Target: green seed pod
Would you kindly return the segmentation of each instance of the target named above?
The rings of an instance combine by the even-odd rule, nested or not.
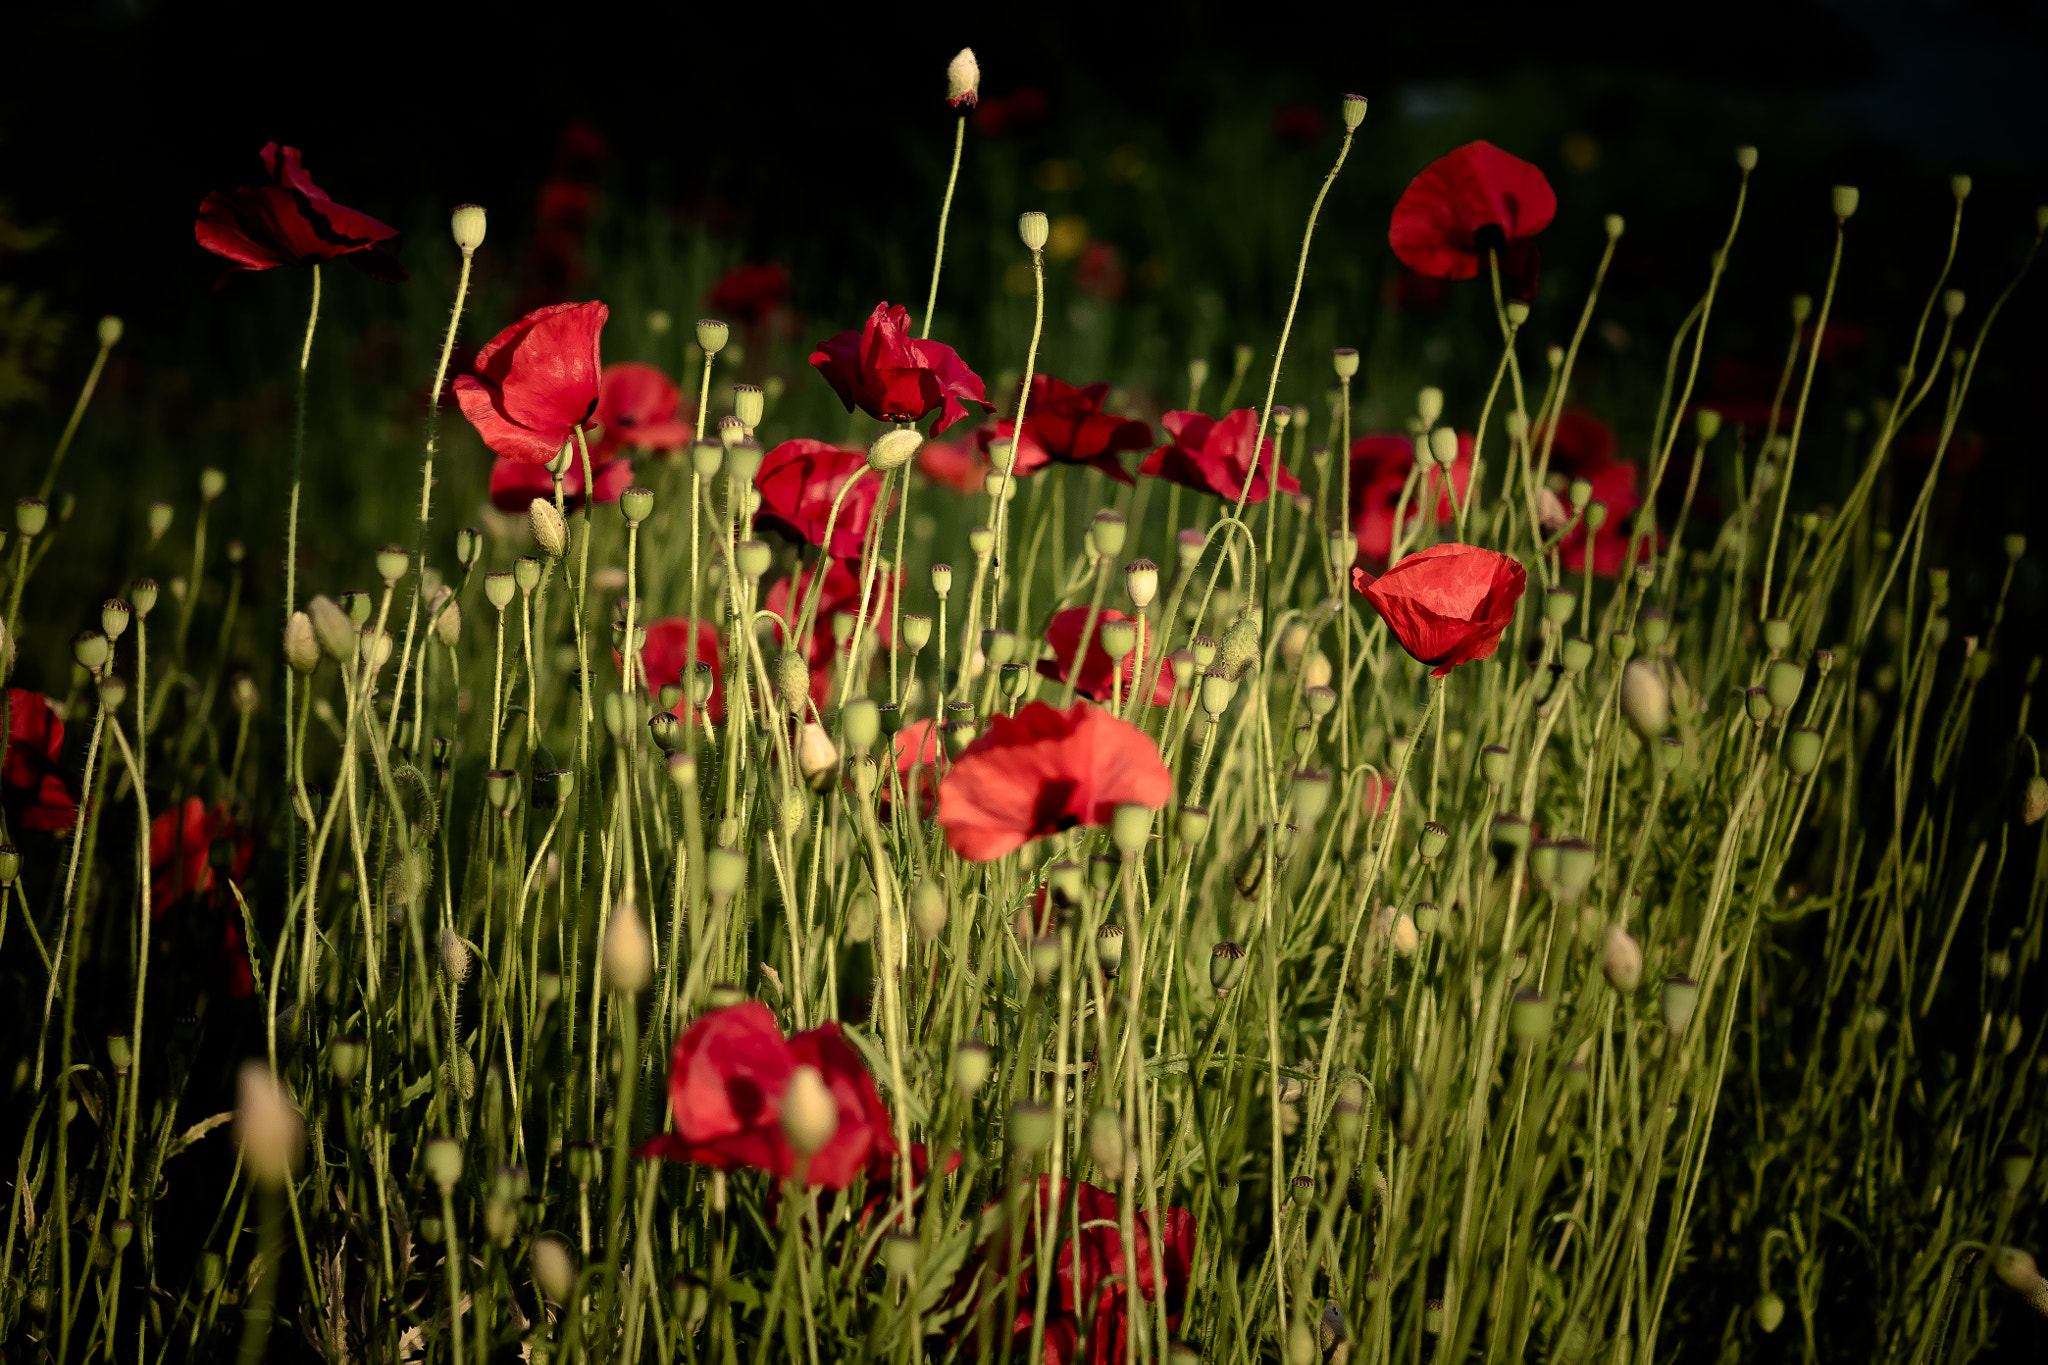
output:
[[[1258,622],[1250,617],[1240,617],[1227,630],[1218,648],[1217,664],[1232,681],[1241,678],[1246,671],[1257,666],[1259,660],[1260,630]]]
[[[1782,1298],[1774,1292],[1765,1291],[1756,1301],[1753,1307],[1754,1318],[1760,1330],[1767,1334],[1774,1333],[1782,1322],[1786,1310]]]
[[[973,526],[968,533],[969,550],[975,555],[977,562],[985,564],[993,552],[995,541],[995,532],[988,526]]]
[[[596,1142],[587,1140],[578,1140],[567,1143],[564,1148],[565,1162],[570,1177],[580,1185],[587,1185],[598,1180],[602,1171],[602,1150]]]
[[[700,482],[707,481],[715,476],[723,462],[724,448],[717,441],[703,440],[694,443],[691,450],[691,462],[693,473]]]
[[[1551,1032],[1553,1019],[1553,1003],[1541,992],[1526,989],[1516,992],[1510,1008],[1509,1028],[1511,1037],[1522,1044],[1533,1044],[1545,1040]]]
[[[927,942],[935,940],[944,929],[949,916],[946,896],[939,886],[930,881],[922,881],[912,890],[909,900],[911,921],[922,939]]]
[[[1617,662],[1624,662],[1629,659],[1635,649],[1635,639],[1631,634],[1624,632],[1615,632],[1609,635],[1609,652],[1612,659]]]
[[[1328,808],[1331,796],[1331,780],[1328,773],[1318,770],[1305,768],[1293,773],[1291,799],[1296,822],[1305,827],[1313,827]]]
[[[1694,979],[1679,974],[1665,977],[1660,995],[1660,1011],[1668,1030],[1675,1036],[1683,1033],[1697,1006],[1700,988]]]
[[[696,790],[698,772],[696,760],[691,754],[679,752],[671,754],[667,760],[666,766],[669,779],[678,791],[687,792]]]
[[[739,889],[745,868],[745,859],[732,849],[720,847],[711,850],[706,859],[706,878],[708,891],[713,898],[722,901],[735,893]]]
[[[2032,1149],[2024,1144],[2016,1141],[2004,1144],[1999,1151],[2000,1174],[2004,1191],[2009,1195],[2016,1195],[2026,1183],[2034,1165],[2035,1155]]]
[[[1101,622],[1098,632],[1101,646],[1112,660],[1121,661],[1135,651],[1137,640],[1136,622],[1128,619],[1118,620],[1108,620]]]
[[[461,1144],[455,1138],[439,1137],[430,1140],[426,1145],[424,1163],[429,1175],[443,1191],[451,1190],[461,1176],[464,1164],[464,1156]]]
[[[16,515],[16,528],[24,538],[32,538],[42,533],[47,526],[49,515],[49,505],[45,500],[35,497],[23,497],[17,500]]]
[[[1096,555],[1115,561],[1121,556],[1127,536],[1127,524],[1124,516],[1112,510],[1106,509],[1097,512],[1091,521],[1088,533]]]
[[[1095,965],[1106,977],[1114,977],[1120,967],[1124,951],[1126,935],[1123,927],[1113,924],[1106,924],[1097,930],[1092,947]]]
[[[906,614],[901,619],[901,634],[904,645],[913,656],[920,652],[929,641],[932,631],[933,622],[929,616],[918,614]]]
[[[776,658],[774,669],[776,697],[784,710],[793,715],[801,715],[809,702],[810,669],[802,654],[795,650],[787,650]]]
[[[146,577],[139,577],[131,581],[128,591],[128,599],[137,618],[146,618],[154,608],[158,597],[158,586],[154,580]]]
[[[1585,504],[1582,515],[1583,522],[1589,534],[1598,532],[1605,524],[1609,509],[1604,501],[1594,500]],[[1576,497],[1577,484],[1582,480],[1574,480],[1573,491]]]
[[[953,568],[948,564],[940,563],[932,565],[929,572],[932,589],[936,597],[942,602],[947,600],[953,580]]]
[[[1493,817],[1491,829],[1491,839],[1497,853],[1507,858],[1524,851],[1529,847],[1531,834],[1529,822],[1521,816],[1512,814],[1503,814]]]
[[[1608,925],[1603,936],[1602,969],[1610,983],[1616,990],[1625,994],[1634,992],[1640,984],[1643,965],[1643,955],[1639,943],[1621,925]]]
[[[0,892],[10,888],[19,876],[21,861],[18,849],[10,843],[0,843]]]
[[[671,712],[664,710],[652,715],[648,721],[651,738],[664,754],[674,754],[681,743],[681,724]]]
[[[1546,589],[1543,600],[1543,613],[1545,620],[1555,627],[1569,620],[1576,606],[1576,594],[1570,587],[1560,584]]]
[[[1645,652],[1654,652],[1668,640],[1670,627],[1668,615],[1662,608],[1648,608],[1639,613],[1637,620],[1637,635]]]
[[[1026,1098],[1013,1105],[1008,1118],[1007,1135],[1012,1152],[1021,1159],[1028,1160],[1044,1150],[1050,1143],[1053,1136],[1054,1120],[1050,1109],[1045,1104]]]
[[[1210,979],[1213,989],[1219,998],[1225,997],[1243,976],[1246,951],[1241,945],[1231,942],[1219,942],[1212,950],[1210,969]]]
[[[735,483],[744,488],[750,488],[764,460],[764,453],[757,442],[747,437],[735,443],[726,451],[726,471]]]
[[[1784,753],[1784,764],[1793,775],[1803,777],[1812,773],[1818,765],[1822,751],[1822,736],[1817,730],[1806,727],[1798,727],[1788,733]]]
[[[1536,881],[1546,887],[1555,888],[1558,873],[1559,853],[1557,843],[1547,840],[1534,842],[1529,855],[1529,870]]]
[[[713,984],[709,993],[709,1002],[713,1008],[720,1009],[729,1008],[747,1001],[746,991],[729,981]]]
[[[1658,772],[1668,774],[1681,766],[1685,758],[1683,743],[1680,739],[1670,736],[1664,736],[1659,739],[1651,750],[1652,758]]]
[[[1563,640],[1560,655],[1562,664],[1567,674],[1575,676],[1584,670],[1592,660],[1594,651],[1591,642],[1583,637],[1573,636]]]
[[[132,1040],[127,1032],[112,1032],[107,1035],[106,1042],[109,1063],[117,1076],[125,1076],[132,1066],[133,1054]]]
[[[999,674],[999,684],[1003,697],[1012,699],[1022,696],[1036,675],[1024,665],[1016,663],[1008,663],[1001,666]]]
[[[1805,680],[1805,667],[1788,659],[1779,659],[1772,662],[1766,671],[1765,690],[1768,703],[1773,713],[1783,713],[1797,702]]]
[[[735,562],[742,576],[750,582],[758,582],[772,566],[772,551],[767,543],[756,539],[749,539],[738,543],[735,549]]]
[[[853,755],[848,760],[848,767],[857,793],[865,800],[872,800],[879,786],[880,770],[878,763],[871,755]]]
[[[1212,721],[1219,718],[1229,707],[1237,688],[1236,680],[1223,668],[1211,668],[1203,677],[1200,697],[1201,705]]]
[[[1218,640],[1205,635],[1196,635],[1190,640],[1189,653],[1197,671],[1206,671],[1215,665],[1220,646]]]
[[[1047,934],[1033,939],[1028,947],[1028,956],[1035,984],[1042,987],[1050,985],[1057,977],[1061,961],[1061,945],[1057,935]]]
[[[1313,686],[1305,689],[1303,699],[1312,717],[1319,721],[1328,716],[1336,706],[1338,700],[1335,692],[1327,686]]]
[[[513,575],[516,585],[522,592],[530,594],[538,585],[542,576],[542,566],[539,560],[532,556],[518,556],[514,562]]]
[[[483,533],[475,527],[461,527],[456,534],[455,549],[457,561],[465,567],[470,567],[479,561],[483,550]]]
[[[195,1281],[202,1294],[210,1294],[220,1283],[224,1274],[225,1262],[221,1254],[208,1249],[200,1254],[195,1269]]]
[[[1744,703],[1747,714],[1753,722],[1760,725],[1769,719],[1773,711],[1769,693],[1762,687],[1751,687],[1744,690]]]
[[[1505,785],[1510,775],[1511,761],[1510,751],[1503,745],[1491,744],[1483,747],[1480,753],[1481,775],[1489,786],[1497,790]]]
[[[1015,632],[1000,628],[983,631],[982,647],[986,662],[998,666],[1012,662],[1017,658],[1019,640]]]
[[[1207,542],[1207,533],[1197,528],[1188,528],[1177,532],[1176,543],[1177,561],[1184,574],[1198,564],[1206,548]]]
[[[1424,824],[1418,841],[1418,857],[1426,863],[1441,855],[1448,842],[1450,831],[1446,825],[1432,821]]]
[[[964,1098],[976,1094],[986,1082],[992,1068],[992,1056],[987,1046],[979,1041],[971,1040],[960,1044],[954,1050],[951,1075],[956,1092]]]
[[[1151,807],[1134,803],[1123,803],[1115,808],[1112,818],[1111,831],[1113,844],[1125,857],[1135,857],[1142,853],[1148,845],[1155,811]]]
[[[1047,875],[1048,896],[1056,908],[1067,909],[1080,905],[1085,891],[1085,869],[1078,863],[1067,859],[1050,865]]]
[[[695,338],[698,346],[708,355],[713,355],[724,348],[729,338],[729,328],[727,323],[713,319],[699,319],[695,325]]]
[[[1558,861],[1554,889],[1560,904],[1575,904],[1585,893],[1597,868],[1598,859],[1596,850],[1583,840],[1572,838],[1557,842]]]
[[[404,577],[410,565],[410,556],[402,547],[395,544],[386,544],[376,551],[375,566],[379,576],[388,587]]]
[[[856,698],[849,701],[840,713],[841,731],[847,745],[855,753],[866,754],[878,740],[880,731],[880,714],[876,702],[867,698]]]

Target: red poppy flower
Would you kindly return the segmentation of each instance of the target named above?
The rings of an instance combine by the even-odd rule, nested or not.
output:
[[[1550,441],[1549,470],[1569,477],[1583,475],[1590,477],[1613,463],[1617,445],[1615,433],[1597,417],[1579,410],[1568,410],[1558,419],[1556,434]],[[1541,454],[1549,426],[1547,421],[1532,426],[1530,433],[1530,449],[1533,457]]]
[[[1606,516],[1601,528],[1592,535],[1594,572],[1598,575],[1612,578],[1621,572],[1632,532],[1633,515],[1639,504],[1636,466],[1619,461],[1586,473],[1592,485],[1591,500],[1605,504]],[[1578,572],[1584,567],[1588,534],[1583,518],[1565,537],[1559,546],[1561,561],[1567,570]]]
[[[859,558],[881,490],[881,477],[870,475],[863,449],[838,447],[816,439],[798,438],[781,442],[766,454],[754,480],[763,502],[755,520],[810,545],[826,548],[829,555],[845,561]],[[829,548],[823,544],[833,501],[850,481],[858,481],[840,504]]]
[[[1127,278],[1121,253],[1115,245],[1106,241],[1096,240],[1088,243],[1081,251],[1075,263],[1073,277],[1077,293],[1113,303],[1121,300],[1125,291]]]
[[[1053,1176],[1040,1175],[1023,1242],[1028,1247],[1036,1245],[1035,1223],[1044,1218],[1066,1225],[1069,1196],[1078,1206],[1079,1226],[1055,1248],[1052,1270],[1054,1279],[1045,1325],[1045,1360],[1052,1365],[1112,1365],[1126,1358],[1126,1334],[1132,1309],[1128,1287],[1131,1269],[1125,1262],[1117,1194],[1082,1181],[1070,1196]],[[1156,1282],[1152,1253],[1153,1221],[1141,1206],[1134,1213],[1135,1276],[1142,1313],[1164,1292],[1169,1330],[1178,1327],[1191,1273],[1195,1235],[1194,1217],[1188,1210],[1170,1207],[1161,1211],[1158,1247],[1166,1284]],[[1028,1344],[1036,1299],[1035,1266],[1025,1270],[1018,1298],[1021,1310],[1013,1326],[1013,1342]],[[1092,1329],[1085,1357],[1080,1352],[1082,1326],[1092,1311]]]
[[[389,281],[405,280],[405,271],[377,244],[398,238],[398,231],[356,210],[337,204],[314,183],[301,164],[301,151],[271,142],[260,153],[272,184],[210,193],[201,203],[195,224],[195,240],[205,249],[236,264],[213,285],[218,290],[235,270],[259,271],[281,266],[312,264],[344,257],[372,277]]]
[[[888,1115],[859,1056],[832,1022],[785,1040],[771,1010],[756,1000],[703,1014],[675,1041],[668,1089],[675,1130],[643,1144],[638,1154],[703,1164],[716,1168],[751,1167],[785,1178],[795,1177],[801,1164],[806,1184],[842,1190],[879,1152],[895,1152]],[[792,1074],[799,1064],[818,1069],[837,1105],[838,1125],[831,1139],[805,1163],[788,1143],[780,1124],[781,1104]]]
[[[1395,531],[1395,517],[1414,462],[1415,437],[1397,434],[1367,434],[1356,439],[1350,452],[1351,512],[1360,552],[1372,563],[1384,563],[1391,552]],[[1436,525],[1450,524],[1456,517],[1451,495],[1454,490],[1461,505],[1468,492],[1474,443],[1472,434],[1460,432],[1449,488],[1444,487],[1441,468],[1432,464],[1409,496],[1405,517],[1410,527],[1421,518],[1434,493]]]
[[[1235,502],[1249,474],[1251,491],[1248,503],[1261,503],[1269,496],[1268,477],[1274,458],[1271,438],[1260,442],[1256,462],[1251,451],[1258,424],[1258,412],[1252,408],[1234,410],[1219,422],[1200,412],[1172,411],[1160,418],[1171,443],[1154,451],[1140,467],[1139,474],[1163,478],[1201,492],[1210,492]],[[1300,492],[1299,480],[1282,464],[1279,481],[1281,491],[1290,494]]]
[[[859,567],[833,558],[828,562],[817,613],[804,651],[811,671],[811,696],[822,709],[832,696],[831,668],[837,648],[832,623],[836,614],[857,614],[860,610],[862,575]],[[892,643],[891,616],[892,595],[901,572],[885,573],[878,569],[871,588],[865,639],[885,649]],[[794,582],[786,577],[772,586],[763,605],[789,620],[801,609],[810,588],[815,566],[804,567]],[[774,625],[774,636],[779,646],[782,636],[780,625]]]
[[[1494,653],[1526,585],[1526,571],[1518,561],[1497,552],[1459,543],[1437,545],[1406,557],[1378,579],[1359,568],[1352,569],[1353,586],[1365,595],[1407,653],[1442,677],[1458,664],[1488,658]]]
[[[981,96],[975,111],[974,120],[977,132],[987,137],[1000,137],[1010,133],[1025,131],[1043,120],[1048,112],[1047,101],[1042,92],[1032,87],[1025,87],[1005,96]]]
[[[911,789],[914,781],[921,811],[928,815],[935,800],[934,787],[939,760],[940,726],[934,719],[927,717],[904,727],[892,737],[891,745],[899,780],[906,789]]]
[[[253,846],[251,838],[236,829],[225,805],[219,803],[210,809],[195,795],[176,808],[162,812],[152,821],[150,835],[153,916],[161,917],[175,900],[215,890],[216,881],[209,854],[216,840],[229,840],[233,846],[228,875],[238,880],[246,870]]]
[[[1301,150],[1314,144],[1322,138],[1327,127],[1327,116],[1321,109],[1302,105],[1284,107],[1274,114],[1271,121],[1272,135],[1281,146],[1291,150]]]
[[[993,715],[988,730],[955,760],[940,785],[937,818],[953,851],[972,862],[988,862],[1036,840],[1078,825],[1101,826],[1109,822],[1116,806],[1127,802],[1160,808],[1172,798],[1173,782],[1152,740],[1136,727],[1085,700],[1064,711],[1033,700],[1015,716]]]
[[[581,424],[590,421],[597,408],[601,386],[600,333],[609,315],[605,303],[557,304],[537,309],[497,335],[476,353],[476,374],[460,376],[452,383],[456,401],[490,449],[519,463],[540,465],[552,460]]]
[[[1151,430],[1146,423],[1105,413],[1100,409],[1109,387],[1105,382],[1078,387],[1046,374],[1033,377],[1015,474],[1026,475],[1050,463],[1091,465],[1125,484],[1135,483],[1118,458],[1121,451],[1145,450],[1151,443]],[[1013,420],[1005,419],[975,432],[976,442],[985,459],[992,441],[1010,439],[1016,427]]]
[[[1136,684],[1139,654],[1134,648],[1115,668],[1102,642],[1101,630],[1104,623],[1134,619],[1114,609],[1100,610],[1075,687],[1077,694],[1100,702],[1112,699],[1112,673],[1118,674],[1121,695],[1128,696]],[[1063,683],[1067,680],[1088,614],[1087,607],[1076,607],[1058,611],[1047,629],[1046,638],[1057,657],[1040,659],[1036,667],[1041,676]],[[1174,689],[1171,667],[1160,666],[1151,704],[1159,706],[1171,704]],[[1154,629],[1148,625],[1145,666],[1148,671],[1158,659],[1158,643]]]
[[[1394,786],[1391,776],[1368,773],[1364,778],[1361,789],[1363,809],[1368,818],[1375,818],[1385,812],[1393,796]]]
[[[919,471],[928,479],[967,495],[985,494],[985,476],[991,469],[984,456],[971,447],[931,439],[921,447],[917,459]]]
[[[675,450],[690,444],[695,436],[694,424],[685,418],[680,390],[658,367],[640,362],[621,362],[604,367],[594,422],[602,429],[591,451],[593,462],[605,462],[628,446],[654,450]]]
[[[692,623],[688,617],[674,616],[648,622],[646,639],[641,648],[640,660],[650,692],[657,694],[662,686],[679,683],[685,690],[685,698],[673,711],[679,717],[689,721],[688,682],[682,675],[688,666]],[[705,709],[713,722],[721,721],[724,717],[720,631],[711,621],[697,621],[695,625],[696,660],[711,665],[713,684]]]
[[[509,513],[525,513],[534,498],[553,499],[553,477],[542,465],[523,463],[501,457],[493,461],[489,492],[492,505]],[[598,462],[593,451],[593,473],[596,485],[596,499],[601,504],[616,503],[626,488],[632,486],[633,470],[629,460],[620,457]],[[581,457],[572,460],[563,475],[564,506],[571,513],[582,507],[584,479]]]
[[[1455,150],[1424,169],[1404,192],[1393,212],[1388,240],[1399,260],[1418,274],[1445,279],[1469,279],[1486,271],[1489,250],[1497,255],[1504,285],[1521,299],[1533,296],[1540,257],[1531,238],[1549,224],[1557,207],[1554,193],[1539,169],[1481,140]]]
[[[716,281],[708,296],[709,308],[717,316],[745,324],[757,323],[784,303],[788,296],[790,279],[787,269],[779,263],[752,264],[742,263],[731,268]]]
[[[59,767],[65,725],[42,694],[12,687],[5,692],[8,711],[8,737],[4,769],[0,771],[0,787],[4,787],[9,818],[24,828],[45,831],[69,830],[77,819],[77,803]]]
[[[966,401],[991,411],[981,378],[968,368],[951,347],[913,337],[908,309],[879,302],[860,332],[844,331],[828,339],[808,359],[835,390],[849,412],[857,407],[881,421],[914,423],[935,410],[944,410],[932,433],[937,435],[968,416]]]

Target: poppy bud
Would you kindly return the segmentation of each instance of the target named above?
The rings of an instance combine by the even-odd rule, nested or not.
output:
[[[1200,696],[1201,704],[1212,720],[1219,718],[1228,708],[1238,685],[1223,668],[1211,668],[1203,677]]]
[[[1122,1178],[1125,1161],[1125,1148],[1120,1117],[1115,1108],[1106,1106],[1097,1109],[1091,1114],[1088,1129],[1090,1154],[1102,1179],[1112,1183]]]
[[[979,1041],[970,1040],[959,1044],[954,1051],[952,1077],[956,1090],[963,1098],[976,1094],[985,1083],[992,1068],[992,1056],[987,1046]]]
[[[1341,101],[1341,115],[1347,130],[1356,130],[1365,119],[1368,108],[1367,97],[1355,94],[1345,94]]]
[[[2004,1285],[2027,1298],[2031,1306],[2044,1315],[2048,1315],[2048,1279],[2040,1274],[2034,1258],[2024,1250],[2010,1246],[2000,1246],[1992,1255],[1992,1270]]]
[[[1107,509],[1097,512],[1090,522],[1089,533],[1096,553],[1111,560],[1120,556],[1125,542],[1127,530],[1126,520],[1122,514]]]
[[[482,206],[474,204],[461,204],[451,211],[451,232],[458,249],[467,257],[480,247],[486,235],[487,219],[486,211]]]
[[[1241,678],[1246,671],[1256,666],[1259,660],[1260,628],[1258,621],[1252,617],[1239,617],[1226,632],[1218,648],[1217,665],[1232,682]]]
[[[1760,725],[1770,718],[1773,711],[1769,694],[1764,687],[1751,687],[1744,690],[1744,705],[1749,718],[1755,723]]]
[[[1390,927],[1390,944],[1395,954],[1404,959],[1413,956],[1420,944],[1420,932],[1412,916],[1404,912],[1394,917]]]
[[[1360,364],[1359,353],[1355,348],[1336,348],[1333,352],[1333,365],[1336,375],[1341,379],[1353,378],[1358,372]]]
[[[1735,160],[1740,170],[1746,174],[1755,168],[1758,158],[1757,148],[1750,145],[1738,146],[1735,152]]]
[[[776,696],[785,710],[794,715],[802,715],[809,698],[810,670],[801,652],[790,650],[782,653],[775,661],[774,670]]]
[[[838,1105],[817,1067],[800,1063],[791,1072],[781,1103],[780,1124],[784,1136],[799,1155],[807,1159],[815,1155],[833,1138],[839,1124]]]
[[[289,667],[300,676],[307,676],[314,672],[319,663],[321,648],[316,638],[313,620],[305,611],[296,611],[288,618],[283,641],[284,654]]]
[[[1620,703],[1623,713],[1645,740],[1661,735],[1669,727],[1670,717],[1669,691],[1656,667],[1646,661],[1634,660],[1624,667],[1620,688]]]
[[[947,98],[949,104],[957,108],[974,108],[978,99],[978,87],[981,75],[977,60],[971,48],[963,47],[949,62],[946,70],[948,91]]]
[[[1019,218],[1018,228],[1023,244],[1035,254],[1043,250],[1049,238],[1049,221],[1045,212],[1033,210],[1022,213]]]
[[[1438,465],[1448,468],[1455,464],[1458,453],[1459,440],[1456,431],[1449,427],[1438,427],[1431,430],[1428,441],[1431,456]]]
[[[985,562],[992,553],[994,546],[994,531],[986,526],[975,526],[970,528],[968,535],[969,548],[979,561]]]
[[[1622,216],[1618,214],[1607,214],[1604,220],[1604,226],[1606,234],[1610,239],[1617,239],[1623,234],[1625,227],[1625,222]]]
[[[24,497],[17,500],[16,521],[17,530],[23,537],[32,538],[41,533],[47,525],[49,513],[48,504],[42,498]]]
[[[1698,1003],[1699,987],[1694,979],[1680,974],[1665,977],[1660,997],[1660,1010],[1667,1028],[1673,1035],[1682,1034],[1694,1012]]]
[[[1291,797],[1296,822],[1304,826],[1313,826],[1327,809],[1331,793],[1331,782],[1328,774],[1319,770],[1303,769],[1293,773]]]
[[[613,988],[623,994],[636,994],[647,989],[652,980],[652,943],[648,928],[633,902],[627,899],[615,907],[607,927],[602,948],[604,978]]]
[[[1832,188],[1831,199],[1832,208],[1839,220],[1845,221],[1855,214],[1859,205],[1860,195],[1858,188],[1853,186],[1838,185]]]
[[[1603,942],[1602,969],[1611,985],[1622,993],[1633,993],[1640,984],[1643,965],[1643,955],[1639,943],[1621,925],[1613,924],[1606,928]]]
[[[725,322],[713,319],[699,319],[695,326],[695,338],[698,345],[708,356],[714,355],[726,345],[729,338],[729,327]]]
[[[391,632],[364,626],[359,634],[358,653],[361,660],[373,670],[379,669],[389,660],[393,645]]]
[[[1781,1297],[1775,1293],[1767,1290],[1760,1295],[1753,1307],[1753,1314],[1760,1330],[1767,1334],[1773,1333],[1782,1322],[1785,1312],[1785,1306]]]
[[[274,1073],[260,1061],[245,1062],[238,1075],[235,1127],[245,1166],[258,1186],[277,1189],[291,1179],[299,1165],[304,1145],[304,1122],[286,1095]]]
[[[1246,951],[1241,945],[1228,941],[1220,942],[1213,948],[1210,966],[1210,979],[1212,987],[1220,999],[1236,986],[1243,974]]]
[[[1593,647],[1591,642],[1580,636],[1571,636],[1564,641],[1560,649],[1560,661],[1566,674],[1575,676],[1587,667],[1593,657]]]
[[[534,1282],[548,1300],[561,1307],[574,1300],[577,1271],[573,1256],[564,1240],[552,1233],[536,1239],[532,1249],[531,1260]]]
[[[1553,1019],[1553,1004],[1543,993],[1532,990],[1521,990],[1516,993],[1510,1008],[1509,1029],[1511,1037],[1522,1043],[1537,1043],[1547,1038],[1551,1031]]]
[[[473,955],[466,941],[451,928],[443,928],[438,936],[436,945],[441,969],[450,980],[459,983],[467,980],[473,964]]]
[[[535,497],[529,505],[529,523],[532,535],[539,548],[551,559],[561,559],[567,547],[567,526],[561,513],[548,498]]]
[[[870,469],[884,472],[900,468],[911,460],[923,443],[923,437],[913,428],[905,427],[885,432],[872,443],[867,452],[867,464]]]
[[[1511,753],[1505,746],[1494,744],[1485,746],[1481,751],[1481,775],[1490,787],[1497,789],[1504,786],[1510,775]]]
[[[1156,597],[1159,579],[1159,569],[1156,563],[1148,559],[1137,559],[1125,566],[1125,583],[1127,593],[1135,608],[1142,613]]]
[[[1051,1142],[1054,1125],[1052,1113],[1046,1104],[1026,1098],[1013,1105],[1009,1114],[1008,1133],[1010,1144],[1020,1158],[1028,1159],[1045,1149]]]
[[[199,491],[203,500],[209,502],[217,498],[224,492],[226,481],[226,473],[215,467],[206,467],[201,470],[199,478]]]
[[[823,777],[838,765],[839,751],[823,728],[814,722],[806,722],[799,738],[797,757],[799,769],[808,781]]]

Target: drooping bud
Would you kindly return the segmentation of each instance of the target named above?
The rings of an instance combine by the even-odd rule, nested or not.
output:
[[[1247,616],[1238,618],[1225,633],[1218,647],[1217,665],[1233,683],[1259,662],[1260,626],[1255,618]]]
[[[795,650],[787,650],[776,658],[774,669],[776,696],[785,711],[793,715],[801,715],[809,702],[810,669],[802,653]]]
[[[1683,1033],[1698,1004],[1699,988],[1695,979],[1682,975],[1674,975],[1665,977],[1660,995],[1660,1011],[1667,1028],[1674,1036]]]

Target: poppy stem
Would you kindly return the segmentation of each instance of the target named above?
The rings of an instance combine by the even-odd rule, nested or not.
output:
[[[950,211],[963,154],[966,117],[964,111],[956,120],[955,136],[951,165],[941,207],[934,260],[921,335],[921,339],[929,339],[931,331],[946,240]]]

